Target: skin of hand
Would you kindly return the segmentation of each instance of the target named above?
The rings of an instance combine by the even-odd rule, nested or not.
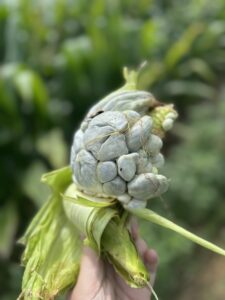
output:
[[[148,288],[139,288],[137,289],[129,287],[123,279],[116,273],[111,265],[100,258],[95,251],[88,247],[84,247],[81,263],[80,271],[77,282],[68,299],[71,300],[139,300],[147,300],[151,299],[151,293]],[[138,231],[138,226],[136,221],[132,219],[131,228],[131,233],[136,245],[137,249],[150,273],[151,281],[151,285],[153,286],[155,279],[158,262],[158,257],[156,251],[148,248],[144,240],[140,238]]]

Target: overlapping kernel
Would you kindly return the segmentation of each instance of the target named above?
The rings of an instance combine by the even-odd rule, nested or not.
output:
[[[160,152],[163,144],[159,136],[152,134],[153,121],[151,116],[143,114],[143,105],[147,100],[147,92],[137,94],[145,99],[135,100],[135,110],[129,109],[128,100],[128,96],[133,94],[122,93],[120,97],[121,102],[114,104],[112,96],[109,106],[109,102],[100,101],[89,113],[81,125],[79,130],[75,133],[71,153],[71,165],[73,169],[74,180],[78,187],[87,193],[107,197],[109,196],[117,198],[123,204],[133,207],[142,207],[146,206],[147,200],[160,195],[166,191],[168,187],[168,181],[166,177],[158,173],[164,162],[163,156]],[[109,111],[109,108],[118,110]],[[138,107],[142,108],[138,113]]]

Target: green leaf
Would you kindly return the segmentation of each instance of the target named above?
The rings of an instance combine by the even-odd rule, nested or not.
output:
[[[216,75],[210,65],[205,60],[197,58],[193,58],[191,59],[179,66],[179,72],[183,75],[187,76],[188,75],[196,74],[204,80],[209,81],[207,82],[212,82],[215,80],[216,76]]]
[[[177,225],[165,218],[148,209],[135,209],[127,208],[127,212],[128,211],[132,214],[138,217],[159,225],[166,228],[174,231],[185,237],[190,240],[214,252],[225,256],[225,250],[215,245],[214,244],[203,239],[181,227]]]
[[[112,206],[112,202],[108,201],[99,202],[95,197],[92,201],[83,197],[79,197],[80,192],[76,188],[75,184],[71,184],[63,196],[63,203],[66,214],[68,218],[74,225],[78,230],[88,237],[89,242],[92,247],[96,249],[100,252],[101,237],[104,230],[107,225],[111,219],[117,215],[117,210],[115,209],[108,208],[108,206]]]
[[[116,210],[112,209],[108,208],[110,209],[101,209],[97,212],[99,213],[95,215],[95,218],[92,218],[92,221],[90,225],[89,236],[88,234],[89,240],[93,240],[97,246],[99,253],[100,255],[101,249],[101,240],[103,233],[107,227],[111,220],[113,220],[117,215],[118,217],[118,213]]]
[[[44,205],[44,213],[40,216],[38,224],[35,222],[34,230],[26,237],[26,245],[27,245],[22,262],[26,266],[23,279],[22,288],[22,294],[25,299],[35,299],[38,295],[44,299],[51,299],[61,291],[69,287],[74,284],[78,274],[80,257],[81,253],[82,245],[79,234],[73,226],[68,221],[61,206],[57,203],[57,199],[55,197],[50,199],[48,205]]]
[[[174,68],[177,63],[186,55],[188,54],[191,48],[193,43],[195,40],[204,29],[205,26],[201,23],[196,23],[192,25],[187,29],[176,43],[172,44],[171,48],[169,49],[165,58],[165,64],[167,65],[168,69],[170,69]]]
[[[82,244],[79,233],[68,220],[63,210],[61,195],[71,181],[71,169],[68,167],[46,174],[42,177],[42,181],[48,184],[52,189],[53,193],[49,200],[44,205],[35,217],[28,228],[24,236],[20,241],[24,243],[26,247],[22,258],[22,262],[25,266],[25,270],[22,285],[22,292],[19,299],[52,299],[62,291],[75,283],[79,268],[80,257],[82,248]]]
[[[204,83],[196,81],[175,80],[171,80],[166,83],[164,87],[164,91],[169,95],[173,96],[182,95],[186,95],[208,99],[210,100],[214,98],[215,93],[215,89]]]
[[[107,198],[98,197],[90,195],[88,195],[82,192],[78,189],[77,188],[75,184],[71,184],[68,189],[67,189],[65,194],[62,194],[63,200],[66,201],[71,202],[75,204],[91,207],[96,207],[96,208],[112,206],[116,204],[117,202],[118,201],[114,198],[109,197]]]
[[[98,208],[102,207],[106,207],[111,206],[115,204],[115,202],[107,201],[96,202],[88,200],[89,199],[81,198],[77,198],[65,195],[62,195],[64,201],[67,201],[72,203],[89,207],[98,207]]]
[[[39,181],[42,174],[46,172],[47,170],[44,164],[40,161],[34,161],[33,163],[26,171],[22,182],[22,186],[26,195],[30,197],[37,207],[40,207],[45,202],[47,197],[49,196],[49,192],[50,192],[48,187]]]
[[[42,182],[47,184],[52,190],[52,191],[62,193],[66,188],[72,181],[72,170],[70,166],[66,166],[66,167],[44,174],[41,178],[41,180]]]
[[[39,112],[44,113],[46,112],[47,106],[48,95],[47,90],[43,81],[39,74],[31,70],[27,69],[23,69],[23,70],[18,71],[16,75],[14,77],[14,82],[19,94],[23,100],[29,102],[33,102],[35,107]]]
[[[17,227],[18,219],[16,210],[14,205],[10,202],[9,202],[4,205],[6,206],[1,207],[0,214],[0,257],[6,258],[10,255],[12,246],[13,246],[13,241],[14,237]]]
[[[69,188],[66,190],[63,203],[66,214],[69,220],[73,223],[77,230],[87,236],[85,243],[95,249],[99,254],[103,252],[107,258],[113,265],[115,269],[125,280],[132,287],[145,287],[149,279],[149,274],[144,265],[131,238],[125,223],[128,217],[127,212],[124,212],[121,217],[121,207],[115,205],[112,207],[99,207],[98,203],[96,208],[95,203],[90,205],[88,202],[94,202],[89,199],[75,198],[77,195],[77,191],[75,185],[71,184]]]
[[[131,287],[136,288],[146,287],[147,282],[149,282],[149,273],[144,264],[142,259],[141,259],[133,241],[130,235],[128,230],[121,220],[123,219],[123,214],[121,219],[115,218],[110,221],[106,227],[102,236],[102,247],[108,260],[112,263],[114,268],[120,275]],[[125,211],[124,214],[127,216]]]
[[[39,152],[46,157],[51,164],[52,164],[53,168],[61,168],[61,167],[66,165],[68,158],[68,149],[65,142],[62,131],[61,129],[55,129],[39,137],[36,141],[36,146]]]

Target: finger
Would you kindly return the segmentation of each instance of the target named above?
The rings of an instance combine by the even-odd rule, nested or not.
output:
[[[139,254],[142,258],[146,267],[149,271],[150,275],[150,279],[151,285],[153,285],[155,281],[157,268],[158,264],[158,256],[156,251],[152,249],[149,249],[146,242],[142,239],[140,237],[135,240],[135,244],[137,248]]]
[[[69,291],[67,296],[66,299],[67,300],[73,300],[72,295],[72,291]]]
[[[144,261],[144,255],[145,253],[148,249],[148,247],[146,243],[143,239],[139,238],[138,237],[135,241],[135,244],[139,254],[142,258]]]
[[[149,267],[151,272],[156,272],[156,271],[158,264],[158,256],[157,252],[153,249],[149,249],[145,252],[144,257],[145,262],[149,265]]]
[[[71,295],[70,300],[77,299],[84,299],[87,295],[95,293],[95,291],[97,292],[101,284],[103,279],[104,273],[103,263],[100,258],[94,250],[90,248],[85,246],[83,250],[82,258],[81,259],[80,270],[75,288],[73,290]]]
[[[133,239],[136,240],[139,236],[139,230],[138,223],[136,218],[132,217],[131,220],[131,224],[130,222],[131,226],[131,234]]]
[[[156,275],[158,264],[158,257],[157,252],[153,249],[147,249],[147,250],[144,254],[144,262],[150,273],[150,279],[151,285],[154,285]]]
[[[81,259],[81,263],[79,277],[81,277],[85,275],[86,278],[87,274],[87,270],[89,270],[89,273],[88,271],[90,277],[96,275],[97,275],[98,272],[102,265],[102,262],[100,258],[94,250],[89,247],[85,246],[83,249],[83,254]]]

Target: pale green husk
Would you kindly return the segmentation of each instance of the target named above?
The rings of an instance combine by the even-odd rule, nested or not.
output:
[[[74,285],[79,271],[80,259],[83,243],[81,242],[80,233],[86,236],[85,243],[93,248],[110,262],[129,285],[136,288],[145,286],[149,279],[149,274],[143,263],[131,238],[126,225],[128,218],[128,214],[112,199],[102,199],[88,196],[89,200],[81,197],[82,193],[77,190],[74,184],[71,184],[71,169],[68,167],[47,174],[42,177],[42,181],[48,184],[52,190],[52,195],[35,217],[28,228],[25,234],[20,240],[26,247],[22,259],[22,263],[25,267],[22,285],[22,291],[18,299],[32,300],[39,299],[51,300],[60,293]]]
[[[52,195],[44,205],[32,221],[25,234],[20,240],[26,247],[22,259],[22,263],[25,267],[22,285],[22,292],[18,299],[52,299],[61,291],[68,288],[73,285],[79,271],[79,263],[81,252],[81,243],[77,229],[68,221],[63,210],[60,193],[64,192],[65,188],[70,184],[72,174],[70,168],[69,167],[46,174],[42,177],[42,181],[48,184],[52,190]]]
[[[65,211],[68,218],[80,232],[82,232],[87,238],[84,243],[87,244],[98,251],[99,255],[106,257],[123,279],[131,286],[136,288],[145,286],[149,279],[149,274],[143,263],[131,238],[126,225],[128,218],[127,212],[123,210],[121,206],[112,201],[108,201],[97,198],[93,201],[81,198],[77,194],[77,190],[75,185],[71,184],[63,196],[63,202]]]

